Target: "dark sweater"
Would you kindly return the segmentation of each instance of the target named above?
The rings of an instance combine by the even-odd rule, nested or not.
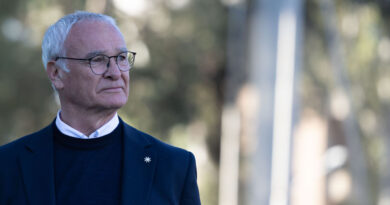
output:
[[[115,205],[120,203],[122,159],[122,133],[123,125],[119,124],[117,128],[111,133],[102,137],[93,139],[80,139],[67,136],[61,133],[55,125],[54,132],[54,165],[56,205],[74,205],[78,204],[89,205]]]

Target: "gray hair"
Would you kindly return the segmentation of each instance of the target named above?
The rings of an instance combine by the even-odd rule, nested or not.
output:
[[[64,55],[65,53],[64,43],[66,39],[69,32],[75,23],[86,20],[94,21],[101,21],[106,22],[112,25],[119,31],[119,29],[116,24],[116,21],[112,17],[102,14],[93,13],[84,11],[78,11],[67,15],[58,20],[55,24],[51,25],[47,30],[43,38],[42,45],[42,60],[46,71],[47,63],[51,60],[55,60],[55,58],[61,55]],[[61,66],[65,71],[69,71],[63,63]]]

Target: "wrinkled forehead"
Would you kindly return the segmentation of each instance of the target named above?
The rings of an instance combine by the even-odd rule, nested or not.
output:
[[[74,50],[83,51],[88,51],[88,52],[96,50],[109,50],[121,48],[126,47],[125,41],[123,36],[117,27],[109,23],[104,21],[92,20],[83,20],[74,24],[70,30],[68,35],[64,43],[64,47],[66,51],[75,52]]]
[[[121,32],[118,27],[113,25],[108,22],[100,20],[83,20],[76,22],[71,28],[66,39],[66,40],[71,37],[74,38],[89,38],[97,36],[110,35],[116,36],[118,35],[122,37],[123,39],[123,36]]]

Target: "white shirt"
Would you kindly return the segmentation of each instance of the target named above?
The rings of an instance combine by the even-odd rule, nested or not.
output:
[[[114,117],[105,124],[98,129],[96,130],[88,136],[87,136],[63,122],[60,117],[60,114],[61,110],[59,110],[57,114],[56,121],[56,125],[59,130],[62,134],[76,138],[85,139],[91,139],[101,137],[110,133],[119,125],[119,118],[117,114],[116,112],[114,116]]]

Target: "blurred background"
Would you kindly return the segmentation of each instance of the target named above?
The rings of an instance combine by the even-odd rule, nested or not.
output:
[[[79,9],[108,14],[116,18],[131,51],[137,52],[135,67],[131,72],[130,96],[127,105],[120,110],[120,116],[128,123],[171,144],[190,150],[196,155],[202,205],[390,205],[390,68],[390,0],[137,0],[0,0],[0,145],[4,144],[41,128],[52,122],[59,107],[41,63],[41,41],[46,28],[64,15]]]

